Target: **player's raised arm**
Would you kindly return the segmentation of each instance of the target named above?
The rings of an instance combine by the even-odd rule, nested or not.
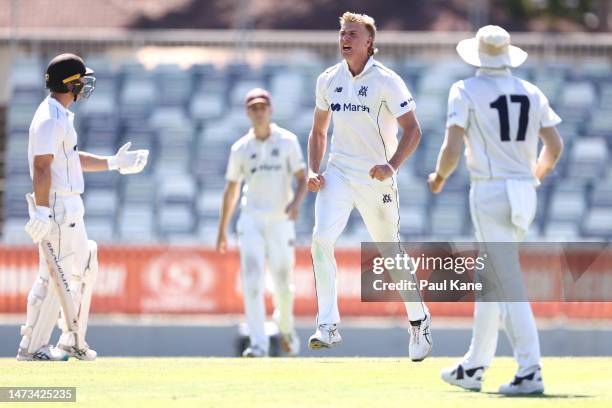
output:
[[[79,158],[83,172],[98,172],[110,170],[117,170],[122,174],[133,174],[141,172],[147,164],[149,151],[145,149],[130,151],[131,142],[126,142],[118,151],[114,156],[101,156],[85,152],[79,152]]]
[[[317,107],[315,109],[312,129],[309,136],[308,145],[308,159],[309,169],[308,190],[316,192],[324,187],[324,177],[319,173],[321,162],[325,154],[327,143],[327,133],[331,118],[331,111],[323,110]]]
[[[438,194],[442,189],[446,180],[454,171],[459,163],[462,150],[465,131],[463,127],[456,125],[446,128],[445,138],[440,150],[437,161],[436,170],[428,176],[428,182],[431,192]]]
[[[543,143],[543,146],[536,164],[535,175],[537,179],[541,181],[554,169],[560,157],[563,150],[563,142],[559,134],[554,126],[550,127],[544,127],[540,129],[539,136]]]

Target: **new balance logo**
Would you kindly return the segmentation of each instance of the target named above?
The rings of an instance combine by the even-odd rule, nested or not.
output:
[[[358,96],[362,96],[366,97],[367,95],[368,87],[366,86],[361,86],[359,92],[358,91]]]
[[[343,87],[336,87],[335,90],[336,93],[341,93],[343,89]]]
[[[386,204],[386,203],[390,203],[392,202],[391,197],[391,195],[389,194],[383,194],[382,202]]]

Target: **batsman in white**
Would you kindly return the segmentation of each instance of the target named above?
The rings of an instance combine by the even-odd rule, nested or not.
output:
[[[467,63],[478,68],[475,76],[455,83],[450,90],[445,140],[439,154],[436,171],[430,174],[428,181],[432,193],[440,193],[446,180],[456,168],[465,142],[467,162],[471,177],[470,208],[477,240],[481,242],[521,242],[536,213],[536,188],[542,179],[553,170],[562,151],[562,141],[555,127],[562,120],[551,108],[545,95],[534,85],[512,75],[509,69],[520,66],[527,59],[527,53],[510,44],[510,34],[499,26],[485,26],[478,31],[475,37],[460,42],[457,47],[458,54]],[[500,387],[499,392],[505,394],[519,394],[542,393],[544,389],[541,372],[539,338],[533,314],[529,302],[499,298],[495,301],[475,302],[474,324],[470,348],[459,365],[442,370],[441,376],[444,381],[471,390],[480,390],[484,372],[490,364],[496,349],[500,316],[503,321],[518,363],[518,370],[513,381]],[[507,245],[503,253],[490,253],[491,271],[507,290],[511,283],[519,288],[513,293],[524,293],[517,246]],[[499,268],[496,258],[512,259],[510,264]],[[538,158],[538,140],[544,143]]]
[[[353,208],[357,208],[373,241],[380,243],[399,243],[399,202],[396,174],[402,164],[415,150],[422,134],[415,113],[415,102],[402,79],[394,72],[374,59],[375,21],[370,16],[346,12],[340,18],[339,47],[344,61],[325,70],[318,78],[316,86],[316,107],[308,147],[309,172],[308,189],[317,193],[315,205],[315,223],[312,239],[311,253],[316,282],[316,290],[318,307],[317,330],[308,343],[311,349],[328,348],[340,344],[341,338],[337,328],[340,319],[337,301],[336,264],[334,253],[335,244],[346,225]],[[431,353],[430,315],[418,291],[411,291],[405,304],[411,323],[409,353],[414,362],[422,360]],[[330,154],[325,172],[321,174],[321,163],[326,150],[328,127],[333,116],[334,125]],[[403,134],[398,142],[398,125],[402,128]]]
[[[289,131],[271,123],[272,106],[270,94],[264,89],[256,88],[247,93],[245,100],[247,114],[253,127],[232,146],[226,173],[227,184],[224,193],[216,247],[219,252],[225,252],[227,245],[226,231],[240,195],[240,187],[243,181],[241,211],[237,226],[240,254],[242,286],[245,311],[251,344],[242,354],[246,357],[263,357],[268,355],[269,339],[265,331],[265,321],[266,315],[264,299],[266,260],[273,282],[274,317],[279,327],[282,349],[290,355],[299,355],[300,342],[294,328],[293,308],[294,292],[293,282],[295,225],[300,206],[306,196],[306,176],[303,156],[297,137]],[[292,179],[296,182],[295,193],[292,187]]]
[[[67,108],[82,97],[88,98],[95,89],[95,79],[93,70],[87,68],[81,58],[73,54],[61,54],[51,60],[46,70],[45,81],[50,93],[37,109],[29,130],[28,160],[33,186],[33,194],[27,194],[30,218],[25,228],[35,244],[46,242],[57,257],[57,267],[66,278],[67,295],[72,299],[60,299],[61,294],[52,280],[55,275],[51,274],[42,247],[39,247],[39,274],[28,296],[26,322],[21,328],[22,337],[17,354],[17,360],[65,360],[71,356],[83,360],[94,360],[97,354],[85,341],[92,291],[98,270],[96,242],[88,239],[83,219],[84,208],[81,196],[84,190],[83,172],[117,170],[122,174],[138,173],[146,166],[148,155],[148,150],[129,151],[130,143],[125,144],[113,157],[103,157],[79,151],[73,113]],[[71,333],[68,327],[64,309],[59,324],[63,332],[56,347],[48,345],[54,325],[60,314],[60,305],[73,301],[78,333]]]

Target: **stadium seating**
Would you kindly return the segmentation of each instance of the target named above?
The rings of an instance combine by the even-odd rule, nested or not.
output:
[[[104,55],[85,56],[97,75],[96,91],[91,98],[75,106],[81,150],[111,155],[126,141],[132,141],[134,147],[151,149],[150,164],[143,174],[124,176],[113,173],[87,174],[85,199],[88,234],[98,241],[141,242],[189,242],[210,245],[214,243],[227,158],[231,144],[248,130],[249,122],[243,110],[244,94],[254,86],[266,87],[272,92],[275,122],[297,133],[305,154],[314,103],[314,85],[317,75],[332,62],[310,57],[287,61],[272,61],[257,67],[233,62],[222,68],[209,64],[199,64],[183,70],[176,65],[159,65],[150,71],[136,61],[126,60],[117,65]],[[575,66],[561,62],[545,63],[530,62],[517,73],[539,85],[564,121],[559,127],[566,144],[566,150],[557,170],[539,189],[538,215],[528,239],[585,239],[612,238],[612,180],[609,161],[612,144],[612,83],[608,82],[612,69],[606,61],[592,60]],[[398,188],[401,199],[401,233],[405,239],[468,239],[473,235],[468,204],[469,179],[463,162],[440,196],[428,193],[425,177],[434,167],[439,147],[443,139],[447,93],[452,82],[471,75],[472,69],[454,60],[418,61],[384,61],[404,78],[415,96],[418,116],[423,130],[423,139],[414,157],[403,167],[398,176]],[[23,196],[32,188],[26,159],[29,124],[37,105],[45,95],[42,85],[43,62],[47,58],[28,56],[15,59],[10,77],[12,100],[8,113],[4,241],[13,243],[28,242],[22,229],[28,213]],[[297,223],[298,243],[308,243],[312,229],[314,196],[309,194]],[[350,244],[370,239],[356,211],[350,218],[342,243]]]

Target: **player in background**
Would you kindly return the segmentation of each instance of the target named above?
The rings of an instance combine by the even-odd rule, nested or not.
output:
[[[429,187],[433,193],[439,193],[457,165],[465,142],[467,162],[471,177],[470,210],[477,240],[481,242],[521,242],[536,213],[536,186],[553,170],[562,151],[562,141],[555,127],[561,120],[551,108],[547,99],[537,87],[512,75],[509,69],[520,66],[527,58],[527,53],[517,47],[510,45],[510,37],[507,31],[497,26],[485,26],[479,30],[474,38],[461,41],[457,47],[458,54],[467,63],[478,68],[475,76],[455,83],[450,90],[445,139],[440,151],[435,172],[429,175]],[[484,372],[491,362],[496,349],[500,316],[504,323],[519,367],[513,382],[500,387],[499,392],[505,394],[520,394],[541,393],[544,389],[541,373],[539,339],[534,317],[529,303],[499,300],[499,302],[475,302],[474,323],[470,348],[459,365],[442,370],[441,376],[444,381],[471,390],[480,390]],[[505,283],[513,278],[524,293],[517,249],[511,256],[514,262],[503,268],[494,268],[495,274],[507,273]],[[538,158],[538,140],[544,143]]]
[[[96,242],[88,239],[83,219],[84,208],[81,196],[84,190],[83,172],[93,172],[117,170],[122,174],[138,173],[146,166],[148,155],[148,150],[129,151],[130,143],[125,144],[113,157],[103,157],[79,151],[76,131],[74,127],[74,114],[68,110],[70,105],[83,97],[88,98],[95,89],[94,71],[86,67],[81,58],[73,54],[62,54],[51,60],[46,70],[45,81],[50,93],[38,107],[29,130],[28,161],[33,184],[33,196],[28,194],[30,219],[25,228],[35,244],[48,240],[60,260],[60,265],[66,274],[71,277],[70,288],[78,316],[80,348],[76,347],[74,335],[69,333],[63,318],[58,322],[63,331],[56,348],[48,344],[55,322],[59,319],[60,301],[41,251],[39,251],[39,274],[28,296],[26,322],[21,328],[22,337],[17,356],[17,360],[64,360],[71,356],[83,360],[94,360],[97,354],[85,341],[92,290],[98,270]]]
[[[294,296],[293,271],[295,260],[294,248],[295,234],[295,221],[298,216],[300,206],[306,196],[306,174],[302,151],[295,135],[271,122],[272,107],[270,94],[265,90],[257,88],[247,93],[245,100],[247,114],[253,127],[232,146],[227,167],[226,178],[227,182],[224,193],[216,246],[218,251],[225,252],[227,245],[226,231],[240,195],[240,187],[243,181],[241,213],[237,223],[244,305],[251,345],[242,353],[246,357],[263,357],[268,355],[269,340],[264,327],[266,315],[264,299],[266,261],[273,280],[273,299],[275,307],[274,317],[279,327],[282,349],[290,355],[298,355],[300,343],[294,328],[293,305]],[[292,187],[292,179],[296,182],[295,193]]]
[[[325,70],[318,78],[316,86],[316,104],[312,129],[308,146],[309,174],[308,189],[317,193],[315,208],[315,223],[312,239],[312,259],[315,276],[318,308],[317,329],[308,344],[313,349],[334,347],[342,341],[337,328],[340,320],[337,302],[336,265],[334,254],[335,243],[344,229],[353,208],[357,208],[373,241],[380,243],[399,243],[399,200],[395,176],[401,165],[415,150],[420,140],[421,132],[414,110],[415,102],[403,81],[397,74],[374,59],[375,22],[370,16],[346,12],[340,18],[339,47],[344,61]],[[411,322],[409,355],[416,362],[424,359],[431,352],[430,315],[418,292],[413,290],[410,300],[405,304]],[[333,116],[334,126],[330,154],[325,173],[321,172],[321,163],[326,150],[328,127]],[[398,125],[402,128],[403,134],[398,143]]]

